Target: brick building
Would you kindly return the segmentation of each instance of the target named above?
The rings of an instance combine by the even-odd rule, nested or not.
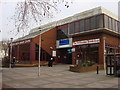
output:
[[[108,53],[116,53],[120,52],[120,22],[118,21],[118,17],[109,11],[101,7],[97,7],[97,8],[92,9],[72,16],[61,20],[52,22],[47,24],[31,30],[29,34],[23,37],[18,39],[13,42],[13,56],[18,60],[22,62],[33,63],[34,63],[38,62],[39,54],[39,46],[41,43],[41,61],[45,61],[49,60],[50,57],[54,57],[56,62],[58,63],[71,64],[75,64],[77,60],[81,60],[82,62],[87,61],[93,61],[99,64],[103,64],[105,60],[105,54]]]

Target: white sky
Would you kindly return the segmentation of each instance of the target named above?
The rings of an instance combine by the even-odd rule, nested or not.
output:
[[[72,0],[73,2],[74,3],[69,3],[69,6],[71,7],[67,8],[63,5],[65,4],[62,4],[58,5],[58,10],[62,10],[55,15],[54,16],[53,18],[49,19],[48,18],[43,20],[41,23],[42,24],[47,23],[52,21],[61,19],[65,18],[69,16],[71,16],[77,13],[83,12],[83,11],[91,9],[96,7],[101,6],[109,10],[117,15],[118,13],[118,1],[120,0]],[[18,0],[0,0],[3,2],[1,3],[0,4],[0,15],[1,13],[0,20],[0,30],[2,30],[2,33],[0,33],[0,39],[1,41],[3,37],[3,39],[7,38],[5,39],[15,38],[21,37],[23,35],[22,31],[21,33],[16,35],[15,29],[14,28],[14,24],[11,18],[14,14],[16,3]],[[31,24],[31,28],[30,26],[31,29],[36,27],[38,26],[34,25],[35,22],[34,21],[32,26]],[[30,31],[28,30],[26,31],[29,31],[24,34],[26,34]],[[22,0],[19,0],[20,1]],[[10,32],[11,31],[13,32]]]

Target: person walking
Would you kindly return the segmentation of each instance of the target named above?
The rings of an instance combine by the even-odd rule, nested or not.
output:
[[[12,63],[12,68],[15,67],[15,57],[13,57],[12,61],[11,65]]]
[[[53,61],[54,61],[53,57],[51,57],[48,63],[48,67],[52,67],[53,65]]]

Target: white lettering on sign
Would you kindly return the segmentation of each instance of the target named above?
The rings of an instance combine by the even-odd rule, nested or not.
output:
[[[91,39],[89,40],[77,41],[73,42],[73,45],[78,45],[91,44],[96,43],[100,43],[100,39]]]
[[[14,44],[17,45],[20,43],[18,42],[16,43]]]
[[[26,40],[25,43],[29,43],[30,41],[31,40]]]
[[[15,42],[17,43],[12,43],[13,47],[15,45],[18,45],[28,43],[31,41],[29,40],[24,40],[26,41]],[[10,45],[11,47],[11,44]]]
[[[18,43],[23,44],[24,44],[24,41],[22,41]]]

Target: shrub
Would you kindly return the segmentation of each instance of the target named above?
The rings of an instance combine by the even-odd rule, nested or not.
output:
[[[10,63],[9,57],[4,57],[2,60],[2,67],[9,67],[9,63]]]
[[[91,66],[97,63],[93,62],[94,61],[87,61],[85,62],[81,65],[85,67],[86,66]]]

